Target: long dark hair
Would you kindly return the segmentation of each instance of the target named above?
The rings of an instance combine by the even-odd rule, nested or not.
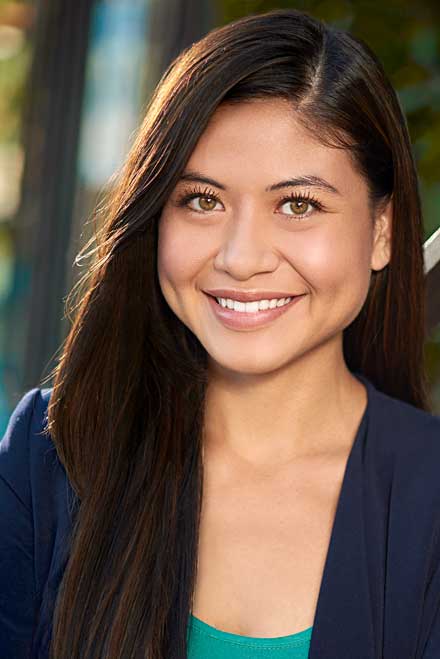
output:
[[[51,659],[186,658],[186,634],[195,583],[203,469],[201,454],[207,365],[206,354],[198,340],[172,312],[161,294],[157,273],[157,238],[160,213],[211,116],[220,103],[272,97],[288,98],[304,124],[323,143],[347,150],[368,185],[372,207],[393,198],[392,256],[388,266],[372,275],[368,297],[359,315],[344,332],[344,354],[349,369],[365,374],[381,391],[428,410],[423,348],[425,328],[422,219],[417,177],[406,121],[396,94],[377,59],[365,43],[292,8],[251,15],[213,31],[179,55],[163,75],[148,106],[146,116],[111,199],[100,211],[96,236],[81,249],[80,259],[93,257],[84,276],[70,292],[66,306],[72,326],[60,350],[48,412],[48,429],[79,503],[72,532],[70,552],[55,607]]]

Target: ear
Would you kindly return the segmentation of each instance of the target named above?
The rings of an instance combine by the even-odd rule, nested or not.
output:
[[[383,205],[374,220],[374,234],[371,258],[371,270],[380,271],[390,262],[392,245],[391,243],[393,207],[392,196],[383,208]]]

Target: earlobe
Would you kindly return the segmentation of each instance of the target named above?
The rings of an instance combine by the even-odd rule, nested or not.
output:
[[[371,259],[371,266],[372,270],[379,271],[388,265],[391,257],[392,239],[392,224],[393,206],[391,197],[386,206],[375,219],[374,230],[374,237],[372,254]]]

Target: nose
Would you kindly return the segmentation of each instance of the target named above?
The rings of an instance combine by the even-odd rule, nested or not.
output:
[[[231,277],[237,280],[245,280],[257,273],[274,271],[278,265],[279,259],[272,243],[272,237],[266,222],[251,209],[247,209],[235,215],[225,227],[221,238],[221,242],[214,261],[215,268],[228,272]]]

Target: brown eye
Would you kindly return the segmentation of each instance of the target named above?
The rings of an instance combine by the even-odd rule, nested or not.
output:
[[[198,197],[199,201],[199,204],[202,210],[209,211],[214,209],[217,200],[215,198],[207,196],[200,196]]]
[[[198,189],[194,189],[190,191],[177,198],[176,205],[179,207],[186,208],[192,211],[200,213],[205,213],[210,212],[216,209],[216,203],[222,204],[216,194],[207,189],[203,190]]]
[[[302,214],[306,211],[309,204],[307,202],[300,200],[294,200],[289,204],[295,214]]]
[[[284,205],[289,208],[284,213],[294,219],[300,221],[307,219],[315,211],[323,211],[323,206],[319,201],[307,194],[295,194],[283,199],[281,203],[281,209]]]

